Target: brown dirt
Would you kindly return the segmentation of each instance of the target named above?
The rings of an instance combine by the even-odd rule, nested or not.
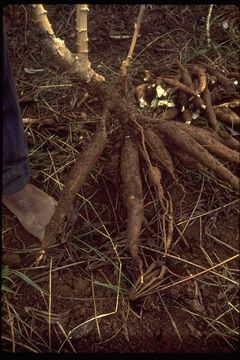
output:
[[[156,260],[166,264],[168,271],[162,289],[131,302],[127,296],[131,281],[135,281],[132,262],[126,246],[126,216],[121,197],[121,185],[119,179],[119,149],[122,139],[118,124],[113,122],[108,130],[111,135],[107,147],[73,205],[79,215],[76,223],[67,222],[59,238],[61,242],[50,249],[46,265],[36,268],[33,263],[39,245],[33,237],[26,233],[13,215],[3,206],[3,265],[8,265],[12,271],[11,278],[14,282],[6,281],[6,285],[12,289],[14,293],[4,293],[2,312],[2,349],[6,351],[26,352],[168,352],[235,352],[239,347],[239,300],[237,296],[239,271],[236,259],[231,260],[238,252],[239,230],[239,200],[236,194],[205,173],[188,170],[175,159],[178,177],[185,190],[184,197],[181,189],[163,168],[163,183],[170,193],[174,204],[174,236],[168,258],[162,259],[161,222],[157,216],[160,211],[152,190],[148,192],[149,186],[145,181],[145,214],[152,227],[143,229],[140,240],[140,253],[146,261],[144,269]],[[26,135],[28,140],[33,183],[58,199],[60,191],[59,181],[63,182],[76,156],[95,130],[98,120],[99,108],[97,99],[84,99],[85,89],[69,79],[67,75],[52,67],[50,54],[46,54],[40,43],[38,30],[33,25],[28,6],[8,5],[4,11],[10,54],[23,117],[53,119],[55,123],[48,125],[26,125]],[[165,75],[176,71],[179,52],[186,62],[211,59],[219,70],[236,71],[238,67],[236,34],[239,14],[235,6],[214,5],[211,32],[212,40],[219,45],[217,50],[206,48],[205,25],[208,5],[163,5],[149,5],[135,51],[138,56],[129,68],[129,87],[142,83],[142,73],[146,66],[154,73]],[[90,13],[90,57],[93,67],[114,84],[118,85],[120,65],[128,50],[130,40],[116,40],[111,37],[117,34],[132,34],[132,24],[138,13],[138,6],[116,5],[92,5]],[[74,48],[74,14],[72,5],[48,5],[47,10],[59,37],[63,38],[72,52]],[[43,290],[38,291],[18,276],[16,270],[28,276]],[[230,261],[191,280],[187,277],[225,261]],[[51,266],[51,311],[52,323],[49,328],[48,308],[49,304],[49,270]],[[45,69],[40,73],[28,74],[23,68]],[[50,87],[54,84],[74,84],[66,87]],[[121,276],[119,281],[119,257],[123,265]],[[229,22],[229,30],[224,30],[222,26],[223,21]],[[120,293],[115,291],[120,285]],[[185,279],[182,283],[174,284]]]

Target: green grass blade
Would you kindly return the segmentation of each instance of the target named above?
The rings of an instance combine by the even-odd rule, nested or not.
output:
[[[10,288],[3,284],[1,286],[1,291],[4,292],[14,293],[14,291],[10,289]]]
[[[97,280],[94,280],[94,282],[95,284],[103,287],[108,288],[116,292],[117,293],[118,293],[120,289],[120,292],[126,292],[126,290],[122,288],[120,288],[116,286],[105,283],[103,283]]]
[[[48,292],[44,289],[42,288],[38,285],[30,278],[26,275],[16,270],[14,270],[14,272],[17,276],[23,280],[28,284],[37,290],[46,294],[48,294]]]

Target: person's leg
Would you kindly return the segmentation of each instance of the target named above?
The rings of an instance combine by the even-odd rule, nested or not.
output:
[[[5,34],[4,33],[3,42],[3,122],[2,126],[3,132],[3,193],[6,194],[16,192],[24,187],[29,181],[30,175],[28,154],[26,140],[24,134],[22,119],[15,88],[14,81],[11,70],[11,66],[6,44]]]
[[[10,61],[7,50],[5,35],[4,33],[3,42],[3,127],[3,157],[2,168],[3,172],[2,177],[2,202],[10,211],[14,213],[27,231],[42,241],[45,233],[45,228],[54,213],[57,201],[33,185],[29,183],[30,174],[28,152],[19,105],[17,98],[16,91],[12,74]]]

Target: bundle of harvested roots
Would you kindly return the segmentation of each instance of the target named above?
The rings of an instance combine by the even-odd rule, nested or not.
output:
[[[240,147],[239,141],[230,135],[222,125],[221,120],[235,127],[239,124],[239,116],[237,112],[240,104],[237,89],[237,84],[218,71],[208,66],[198,65],[190,65],[187,69],[179,64],[181,74],[176,78],[160,77],[154,78],[149,71],[145,71],[145,83],[135,88],[135,95],[141,108],[149,107],[165,109],[153,119],[144,112],[132,117],[132,124],[139,132],[138,142],[140,153],[145,162],[148,171],[149,181],[156,189],[156,196],[163,210],[162,218],[169,223],[171,217],[168,197],[161,183],[161,169],[166,170],[172,177],[177,182],[173,158],[177,158],[187,167],[198,170],[208,171],[218,178],[223,180],[232,187],[235,191],[239,192],[239,178],[227,166],[225,162],[239,165],[240,161],[239,151]],[[131,252],[136,254],[137,245],[137,233],[140,234],[140,226],[143,218],[142,199],[138,197],[138,201],[141,205],[141,212],[138,212],[139,204],[132,205],[131,212],[137,215],[132,222],[132,216],[128,217],[127,239],[130,239],[128,243]],[[193,126],[194,115],[197,111],[208,121],[210,129]],[[169,226],[169,235],[163,233],[163,239],[166,254],[171,243],[172,226]],[[126,170],[130,160],[125,149],[126,145],[124,141],[121,160],[125,162]],[[219,99],[215,95],[224,85],[226,89],[225,97]],[[133,173],[140,174],[139,161],[135,161]],[[122,175],[123,187],[127,187],[124,178],[126,172],[121,171]],[[139,183],[141,179],[138,174],[138,187],[142,188]],[[135,145],[134,152],[137,159]],[[136,236],[130,236],[133,232]],[[135,135],[135,142],[138,140]]]
[[[229,125],[240,125],[239,109],[240,105],[240,97],[238,91],[238,80],[235,78],[230,79],[220,72],[208,65],[198,64],[189,65],[187,69],[179,63],[180,73],[174,78],[163,77],[159,76],[154,78],[149,71],[144,71],[144,76],[145,83],[136,87],[135,92],[135,96],[139,103],[140,107],[150,106],[152,108],[164,109],[157,117],[158,120],[163,119],[167,120],[177,118],[188,124],[192,123],[198,117],[202,115],[208,119],[210,127],[218,131],[220,127],[219,121]]]
[[[161,177],[163,170],[169,173],[174,182],[179,182],[175,169],[174,157],[178,159],[187,167],[198,170],[207,171],[226,182],[235,191],[239,192],[239,179],[228,167],[228,163],[239,164],[240,160],[239,154],[240,144],[238,140],[229,134],[221,122],[224,117],[224,124],[231,118],[233,129],[239,123],[232,117],[238,118],[239,98],[236,91],[238,86],[218,72],[201,65],[191,65],[187,69],[180,65],[181,75],[176,79],[168,77],[158,77],[154,80],[152,75],[147,78],[149,83],[136,89],[137,98],[142,107],[153,104],[165,109],[155,118],[143,112],[136,111],[128,99],[122,100],[117,91],[108,84],[89,85],[90,93],[101,94],[106,111],[118,118],[122,127],[123,139],[120,156],[120,169],[123,193],[123,203],[127,210],[127,241],[130,253],[141,274],[140,278],[137,282],[144,283],[144,276],[143,265],[139,253],[139,240],[144,220],[144,204],[142,186],[142,167],[146,166],[149,183],[156,189],[156,197],[162,210],[162,221],[164,252],[166,256],[172,242],[173,230],[173,206],[170,195],[164,188]],[[55,238],[60,224],[69,206],[63,206],[65,194],[70,192],[73,199],[79,187],[83,185],[82,179],[79,186],[79,176],[73,176],[70,183],[65,184],[65,190],[59,200],[62,209],[57,211],[46,233],[44,241],[44,251]],[[102,153],[106,142],[106,130],[97,132],[101,146],[93,154],[93,161],[89,151],[84,158],[86,163],[91,163],[86,173],[89,173],[98,156]],[[208,119],[210,129],[199,127],[192,124],[197,109],[203,117]],[[214,95],[223,85],[223,81],[227,87],[228,91],[223,101]],[[134,298],[134,289],[130,289]],[[57,216],[59,211],[61,219]],[[147,93],[149,86],[151,91]],[[228,112],[228,117],[224,114]]]
[[[105,125],[106,118],[112,114],[118,119],[121,125],[123,139],[120,157],[120,170],[123,188],[123,202],[127,210],[127,240],[131,256],[141,272],[140,283],[144,282],[144,276],[149,280],[149,271],[144,273],[141,259],[139,255],[139,239],[144,218],[144,204],[142,186],[142,167],[146,166],[149,182],[156,189],[156,198],[159,202],[161,208],[164,249],[165,257],[172,242],[173,230],[173,206],[170,194],[165,189],[161,182],[162,170],[167,171],[175,182],[179,182],[175,170],[174,157],[178,158],[187,167],[210,172],[230,185],[234,191],[239,192],[239,178],[227,167],[229,163],[239,164],[240,160],[239,155],[240,146],[238,140],[229,134],[228,129],[236,131],[240,123],[238,83],[239,79],[233,78],[231,74],[226,75],[206,64],[192,64],[186,67],[179,63],[179,72],[175,77],[169,76],[154,76],[147,70],[144,74],[144,84],[139,85],[135,90],[135,95],[141,108],[149,107],[157,110],[157,116],[150,116],[136,110],[130,102],[127,80],[127,71],[136,41],[145,5],[141,6],[128,56],[122,64],[122,85],[121,94],[99,75],[92,70],[87,55],[87,32],[86,25],[82,31],[77,28],[78,33],[77,56],[71,53],[62,40],[56,37],[49,22],[44,8],[40,5],[33,5],[35,19],[45,34],[46,42],[58,63],[81,81],[85,81],[89,94],[98,98],[104,110],[102,119],[91,144],[85,148],[71,170],[62,192],[54,215],[46,230],[39,259],[43,257],[48,246],[55,241],[57,231],[64,219],[78,190],[84,183],[92,168],[104,150],[107,139],[107,131]],[[191,125],[200,116],[207,120],[210,130]],[[162,267],[159,274],[158,268],[153,271],[155,277],[159,280],[164,276],[167,267]],[[82,13],[82,18],[86,24],[87,6],[79,7],[79,22]],[[134,297],[134,291],[130,294]]]

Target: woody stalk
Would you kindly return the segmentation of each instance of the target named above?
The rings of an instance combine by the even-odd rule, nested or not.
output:
[[[32,4],[33,14],[33,19],[46,36],[45,43],[52,53],[57,62],[70,74],[75,75],[82,81],[89,83],[94,81],[101,82],[105,80],[104,77],[98,74],[92,69],[91,64],[88,59],[88,48],[87,25],[87,15],[89,10],[87,4],[78,4],[77,7],[76,25],[77,37],[77,53],[73,54],[66,46],[64,41],[59,38],[57,38],[48,19],[47,12],[42,4]]]

